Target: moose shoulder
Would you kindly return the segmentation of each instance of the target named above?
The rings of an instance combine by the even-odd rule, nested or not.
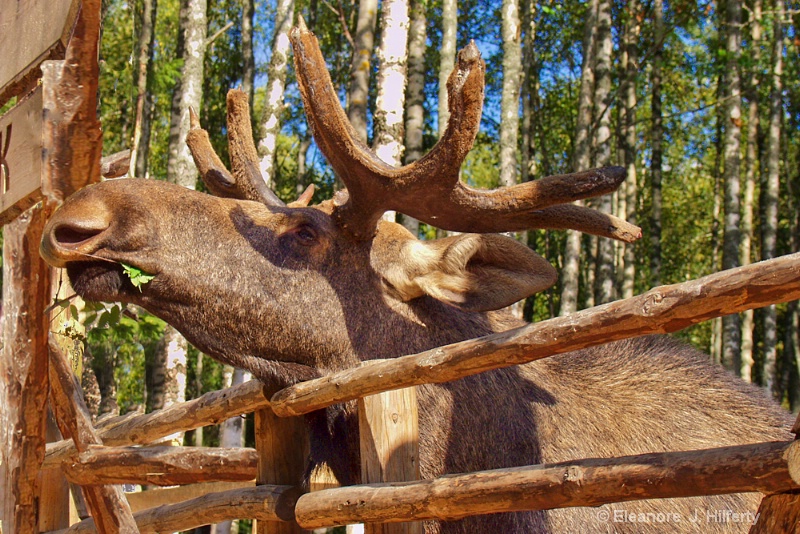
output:
[[[476,191],[458,182],[458,170],[477,132],[483,96],[483,63],[473,45],[463,50],[448,84],[451,112],[447,133],[423,160],[398,170],[382,163],[356,139],[340,107],[313,35],[302,27],[294,30],[295,63],[310,125],[319,146],[349,189],[321,205],[307,206],[307,198],[284,206],[260,179],[243,93],[229,94],[229,131],[232,173],[220,164],[201,129],[195,129],[189,139],[199,170],[213,196],[150,180],[117,180],[88,187],[67,200],[49,221],[41,247],[43,257],[57,267],[66,267],[75,290],[87,299],[137,303],[171,323],[199,348],[222,361],[248,369],[265,382],[278,387],[357,365],[365,359],[395,357],[519,326],[502,308],[555,283],[555,271],[544,259],[512,239],[491,233],[534,228],[570,228],[628,242],[640,236],[638,227],[569,202],[611,192],[624,177],[617,167],[554,177],[495,191]],[[582,458],[692,449],[790,438],[788,417],[761,392],[708,363],[707,356],[668,338],[643,338],[608,345],[420,389],[420,466],[423,477]],[[645,501],[624,504],[625,513],[669,511],[687,520],[667,525],[604,522],[596,510],[581,509],[494,515],[425,526],[431,532],[581,532],[695,528],[689,520],[699,510],[756,511],[758,496],[734,495],[673,501]],[[313,438],[324,444],[312,448],[312,462],[327,463],[346,482],[358,481],[352,405],[309,417]],[[429,242],[420,241],[397,224],[378,221],[385,210],[396,210],[441,227],[468,233]],[[122,262],[154,275],[152,282],[136,289],[123,273]],[[702,531],[731,531],[732,524],[706,523]]]

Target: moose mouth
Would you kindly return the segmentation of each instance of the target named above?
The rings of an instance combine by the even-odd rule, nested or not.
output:
[[[122,253],[118,254],[107,248],[106,225],[96,228],[90,225],[83,225],[56,223],[45,230],[45,235],[40,248],[41,255],[50,264],[56,267],[66,268],[71,284],[76,293],[87,300],[106,301],[132,300],[138,292],[125,272],[121,262],[128,262]]]
[[[135,294],[134,287],[129,278],[124,272],[122,265],[115,262],[93,260],[95,261],[75,261],[67,263],[66,268],[71,284],[76,293],[84,299],[98,301],[111,301],[120,300],[123,296]]]

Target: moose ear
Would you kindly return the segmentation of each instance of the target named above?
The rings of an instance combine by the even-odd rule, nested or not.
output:
[[[425,295],[468,311],[488,311],[502,308],[553,285],[557,276],[555,269],[543,258],[525,246],[508,237],[491,234],[464,234],[431,241],[406,240],[402,245],[402,259],[386,269],[381,269],[384,279],[399,298],[406,301]]]

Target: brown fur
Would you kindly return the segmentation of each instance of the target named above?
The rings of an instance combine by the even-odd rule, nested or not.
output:
[[[43,256],[55,265],[66,266],[76,291],[90,299],[138,303],[168,321],[200,349],[222,361],[246,368],[276,387],[359,364],[360,360],[395,357],[517,326],[506,314],[487,311],[524,297],[552,281],[552,269],[524,247],[503,236],[460,236],[423,245],[395,225],[382,223],[374,240],[360,243],[344,236],[331,219],[328,208],[275,208],[251,202],[217,198],[158,182],[126,180],[92,186],[74,195],[50,220],[42,246]],[[585,458],[701,448],[790,438],[788,417],[761,392],[708,363],[707,356],[668,338],[645,338],[620,342],[443,384],[420,387],[421,469],[424,476]],[[633,502],[602,508],[630,513],[652,510],[681,514],[683,523],[622,523],[598,519],[598,508],[483,516],[426,528],[432,532],[631,532],[662,531],[731,532],[749,525],[690,521],[708,510],[757,510],[758,496],[731,496],[702,499]],[[355,481],[354,450],[353,424],[352,411],[331,411],[318,423],[331,429],[328,445],[318,447],[322,462],[331,451],[345,457]],[[127,262],[156,276],[141,292],[130,284],[116,262]]]

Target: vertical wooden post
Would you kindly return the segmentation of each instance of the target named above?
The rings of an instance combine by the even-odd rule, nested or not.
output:
[[[257,484],[281,484],[296,485],[302,479],[308,456],[308,437],[305,424],[301,417],[278,418],[269,407],[255,412],[255,444],[258,455],[258,465]],[[269,522],[255,521],[253,532],[257,534],[295,534],[305,532],[295,521],[292,509],[290,517],[286,517],[286,522]]]
[[[369,396],[359,399],[358,404],[361,461],[362,469],[362,483],[397,482],[419,480],[418,411],[415,386]],[[421,521],[408,523],[374,524],[365,524],[365,534],[421,534],[423,530]]]
[[[70,502],[70,488],[63,471],[59,468],[40,470],[39,522],[38,527],[40,532],[45,532],[68,528],[70,524],[70,513],[71,509]],[[52,412],[48,410],[46,433],[47,443],[59,441],[62,437],[57,426]]]
[[[45,312],[50,300],[50,268],[39,258],[38,249],[47,214],[43,208],[33,208],[5,227],[3,247],[3,346],[0,361],[0,443],[2,447],[0,479],[0,519],[3,523],[0,527],[4,533],[25,533],[38,531],[38,473],[44,458],[45,446],[48,387],[48,345],[49,317]]]

